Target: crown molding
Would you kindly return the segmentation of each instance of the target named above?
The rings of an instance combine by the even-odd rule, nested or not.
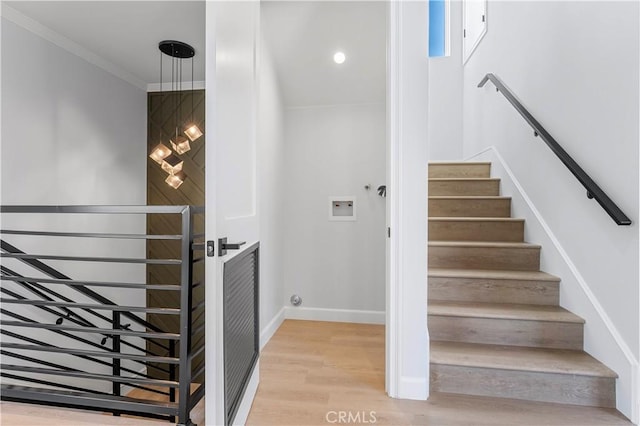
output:
[[[65,50],[81,58],[95,66],[143,90],[147,90],[147,84],[142,80],[125,70],[121,67],[92,52],[86,48],[66,37],[45,26],[39,22],[29,17],[7,5],[3,2],[0,2],[0,16]]]

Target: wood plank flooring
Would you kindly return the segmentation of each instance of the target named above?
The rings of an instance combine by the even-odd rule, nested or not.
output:
[[[61,408],[9,402],[0,402],[0,426],[96,426],[100,425],[111,426],[164,426],[173,424],[166,421],[126,415],[118,417],[113,416],[109,413],[104,413],[92,411]],[[196,425],[205,426],[205,402],[203,398],[193,409],[191,413],[191,419]],[[138,389],[135,389],[127,395],[130,397],[158,401],[163,401],[165,397],[159,394]],[[193,385],[192,392],[196,389],[197,385]]]
[[[27,404],[6,402],[0,403],[0,424],[3,426],[94,426],[98,425],[129,426],[149,426],[170,425],[170,423],[140,418],[120,417],[113,417],[109,415],[93,412],[81,410],[76,410]]]
[[[247,425],[331,425],[327,420],[335,421],[340,411],[349,412],[361,419],[360,424],[373,424],[372,410],[375,412],[376,425],[431,425],[435,426],[468,425],[630,425],[631,423],[615,410],[598,408],[522,401],[517,400],[433,393],[428,401],[397,400],[387,397],[384,388],[384,326],[286,320],[265,348],[261,356],[261,382],[248,419]],[[0,406],[1,426],[82,426],[97,425],[156,426],[170,423],[161,421],[127,417],[114,417],[99,413],[3,402]],[[200,426],[204,426],[204,406],[202,401],[192,413],[192,420]]]
[[[337,418],[335,412],[346,411],[372,423],[371,412],[375,411],[376,425],[432,425],[436,426],[457,425],[613,425],[632,424],[616,410],[516,400],[437,393],[433,393],[428,401],[395,400],[387,396],[384,387],[384,326],[286,320],[265,348],[261,358],[261,381],[247,424],[252,425],[328,425]]]

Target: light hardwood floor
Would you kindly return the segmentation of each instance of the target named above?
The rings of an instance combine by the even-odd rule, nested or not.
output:
[[[384,326],[286,320],[265,348],[261,357],[261,382],[247,424],[252,425],[327,425],[336,420],[337,413],[344,410],[372,423],[371,411],[375,412],[376,424],[385,425],[532,425],[613,425],[630,424],[626,418],[614,410],[493,398],[433,393],[428,401],[395,400],[387,397],[384,387]]]
[[[80,410],[7,402],[0,402],[0,426],[7,426],[115,426],[154,426],[173,425],[167,421],[124,415],[116,417],[108,413]],[[192,409],[191,418],[196,425],[205,426],[204,411],[204,398]],[[127,395],[134,398],[162,401],[162,395],[136,389]]]
[[[112,426],[158,426],[162,424],[169,425],[171,423],[139,418],[121,417],[113,417],[109,415],[93,412],[41,406],[28,404],[2,402],[0,405],[0,425],[5,426],[93,426],[99,425]]]
[[[387,397],[384,388],[384,326],[286,320],[264,349],[260,363],[261,381],[247,424],[252,425],[329,425],[338,420],[341,411],[363,420],[380,425],[431,425],[435,426],[458,425],[627,425],[631,424],[615,410],[492,398],[433,393],[428,401],[395,400]],[[138,426],[169,424],[161,421],[124,417],[113,417],[104,414],[12,403],[1,403],[2,426],[63,426],[114,425]],[[194,422],[201,426],[205,425],[202,401],[192,414]]]

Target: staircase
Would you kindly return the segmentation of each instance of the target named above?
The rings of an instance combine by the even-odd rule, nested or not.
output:
[[[617,374],[583,351],[583,319],[559,306],[559,278],[540,271],[540,246],[524,242],[524,219],[511,218],[511,198],[499,196],[500,179],[490,178],[490,163],[434,163],[429,166],[429,329],[431,340],[431,391],[603,407],[616,407],[615,388]]]

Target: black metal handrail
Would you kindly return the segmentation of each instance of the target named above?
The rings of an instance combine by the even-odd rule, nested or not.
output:
[[[596,200],[600,205],[618,225],[628,226],[633,223],[610,198],[576,162],[549,133],[532,115],[515,96],[511,90],[495,75],[488,72],[480,82],[477,87],[481,88],[490,80],[495,86],[497,91],[501,92],[503,95],[533,129],[535,136],[539,136],[586,189],[588,198]]]
[[[164,235],[92,232],[53,232],[46,230],[2,229],[0,234],[10,236],[49,238],[63,237],[132,240],[172,240],[180,244],[178,259],[76,256],[72,255],[27,253],[0,238],[0,272],[1,334],[14,340],[0,342],[0,354],[27,364],[2,361],[0,376],[26,384],[3,384],[0,396],[4,400],[56,405],[110,411],[115,415],[132,414],[176,420],[181,424],[190,425],[189,412],[204,395],[204,360],[195,366],[193,360],[204,353],[204,302],[194,303],[193,291],[204,284],[204,277],[194,280],[194,266],[204,258],[194,256],[194,251],[204,252],[203,233],[194,234],[194,216],[204,214],[204,208],[192,206],[0,206],[1,214],[77,214],[128,215],[171,214],[180,216],[180,233]],[[73,262],[105,262],[127,264],[158,265],[180,269],[179,283],[117,282],[106,280],[74,280],[42,260]],[[100,287],[117,289],[160,290],[179,295],[179,305],[141,306],[117,304],[97,291]],[[181,329],[170,332],[144,318],[148,314],[179,317]],[[129,397],[121,393],[123,385],[163,395],[168,399],[164,402]],[[62,383],[56,377],[85,381],[111,382],[111,393],[74,383]],[[62,363],[50,361],[51,354],[80,358],[97,367],[81,367],[70,359]],[[6,261],[17,263],[21,269],[30,268],[27,276],[7,267]],[[168,356],[161,356],[151,351],[144,343],[168,352]],[[168,375],[168,380],[153,376],[149,369]],[[145,367],[142,371],[123,365],[123,361]],[[43,330],[43,336],[27,336],[29,330]],[[31,317],[32,309],[42,313],[44,317]],[[74,341],[73,345],[66,346],[65,338]],[[69,289],[62,293],[55,290],[63,287]],[[44,385],[48,388],[35,387],[29,384]],[[21,314],[13,309],[22,309]]]

